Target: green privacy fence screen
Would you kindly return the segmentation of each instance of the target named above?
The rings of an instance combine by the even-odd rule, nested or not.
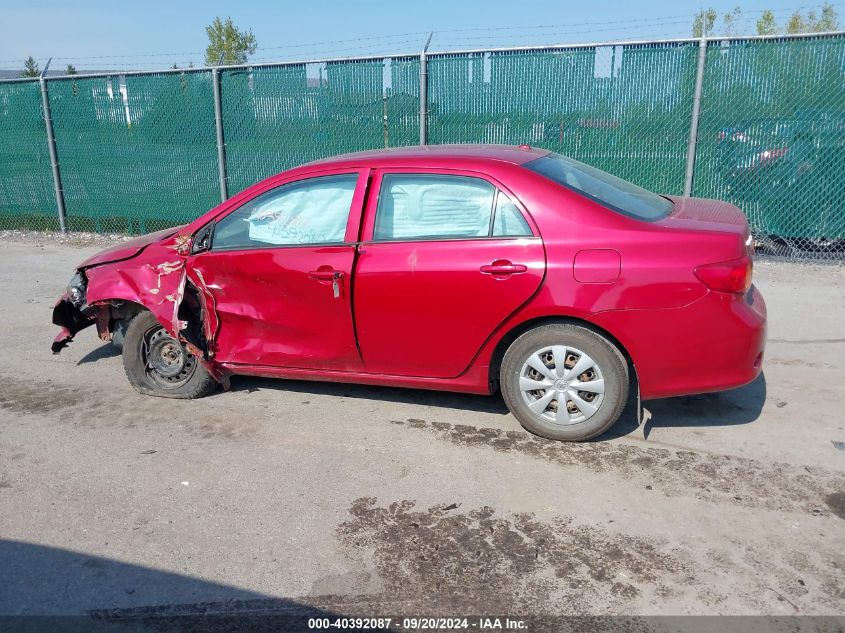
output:
[[[817,251],[833,250],[833,240],[845,240],[845,40],[838,38],[792,40],[787,46],[776,42],[734,42],[729,47],[714,46],[707,49],[693,195],[728,199],[743,209],[758,234],[793,239],[785,243]]]
[[[0,228],[12,228],[58,229],[57,214],[45,126],[42,111],[42,100],[39,82],[0,83]]]
[[[566,154],[664,194],[682,194],[690,175],[693,195],[729,200],[744,209],[762,245],[782,253],[813,258],[845,258],[845,34],[804,37],[709,39],[699,66],[700,42],[692,40],[468,52],[251,66],[74,78],[47,78],[47,90],[69,230],[144,232],[190,220],[221,201],[220,157],[229,196],[282,169],[343,152],[420,143],[422,109],[429,143],[524,143]],[[59,228],[39,81],[0,82],[0,228]],[[687,173],[695,94],[701,97],[692,173]],[[215,80],[220,87],[220,119],[215,118]],[[423,74],[428,88],[420,95]],[[217,147],[218,127],[224,144]]]
[[[680,193],[683,183],[696,64],[696,44],[650,46],[646,45],[595,47],[567,50],[527,51],[435,56],[429,60],[429,138],[432,143],[501,143],[540,146],[583,161],[654,190],[669,193]]]
[[[332,62],[224,70],[221,74],[223,121],[230,193],[235,193],[264,178],[297,165],[329,156],[379,147],[394,147],[418,143],[419,83],[419,59],[392,59],[388,63],[380,59],[347,62]]]
[[[214,110],[210,72],[193,72],[184,74],[130,75],[121,80],[117,77],[100,77],[50,82],[48,90],[69,226],[72,230],[107,232],[145,232],[186,222],[219,202]]]

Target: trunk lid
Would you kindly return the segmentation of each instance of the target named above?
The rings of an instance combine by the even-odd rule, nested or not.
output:
[[[737,234],[744,242],[749,243],[750,230],[746,217],[740,209],[730,203],[718,200],[675,196],[667,196],[674,204],[674,208],[671,214],[655,223],[668,228],[691,230],[714,231]]]

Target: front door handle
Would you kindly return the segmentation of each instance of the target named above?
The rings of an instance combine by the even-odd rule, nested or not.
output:
[[[311,278],[323,281],[334,281],[343,278],[344,272],[331,270],[328,270],[319,270],[311,271],[308,273]]]
[[[507,260],[497,260],[490,264],[481,266],[479,271],[484,274],[489,274],[495,276],[508,276],[514,274],[523,273],[527,271],[527,266],[520,264],[514,264]]]
[[[340,286],[340,281],[344,276],[343,272],[334,270],[329,268],[322,268],[308,273],[310,277],[321,282],[331,282],[333,298],[339,299],[341,295]]]

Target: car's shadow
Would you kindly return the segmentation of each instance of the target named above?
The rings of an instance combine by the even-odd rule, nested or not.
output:
[[[655,428],[667,427],[682,428],[729,426],[748,424],[759,419],[766,400],[767,392],[765,374],[761,373],[754,381],[740,388],[722,392],[645,401],[641,404],[645,411],[642,424],[642,435],[646,440]],[[628,435],[637,431],[640,424],[637,410],[636,397],[631,397],[618,423],[606,433],[595,439],[600,441]]]
[[[646,440],[653,429],[663,427],[692,427],[729,426],[752,423],[760,417],[767,393],[765,375],[761,374],[757,379],[744,387],[724,392],[647,401],[642,404],[647,413],[644,417],[642,433]],[[490,396],[410,389],[335,383],[280,380],[246,377],[235,377],[232,382],[232,390],[276,389],[306,394],[314,394],[409,404],[414,404],[500,415],[510,415],[500,393]],[[631,397],[619,421],[607,432],[598,437],[593,441],[603,441],[629,435],[637,431],[640,426],[636,398]],[[518,423],[513,420],[514,431],[519,428]]]
[[[508,415],[509,411],[500,395],[488,396],[449,392],[403,388],[313,381],[286,380],[241,376],[233,376],[231,383],[232,391],[280,390],[305,394],[321,395],[399,403],[421,405],[501,415]]]
[[[121,351],[112,344],[108,343],[93,349],[77,361],[77,366],[96,362],[100,360],[121,356]]]
[[[289,380],[241,376],[233,376],[232,391],[278,390],[298,393],[418,405],[499,415],[510,415],[500,394],[485,396],[450,392],[328,382]],[[642,404],[648,413],[643,424],[642,433],[646,440],[653,429],[663,427],[692,427],[729,426],[752,423],[760,417],[767,395],[765,374],[761,373],[758,378],[746,386],[725,392],[647,401]],[[627,436],[637,431],[640,425],[635,396],[631,397],[618,423],[607,432],[593,441],[601,441]],[[120,355],[119,351],[111,344],[105,344],[87,353],[77,364],[90,363]],[[518,423],[513,420],[514,431],[519,428]]]

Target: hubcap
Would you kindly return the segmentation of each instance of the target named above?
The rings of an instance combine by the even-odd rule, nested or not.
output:
[[[546,422],[562,425],[569,425],[584,422],[593,416],[601,406],[605,391],[603,375],[597,363],[584,352],[574,347],[556,345],[543,348],[531,354],[523,364],[519,377],[519,387],[522,398],[534,415]]]
[[[187,382],[193,374],[196,368],[196,359],[183,347],[181,343],[172,337],[161,327],[150,329],[146,334],[142,344],[142,355],[148,376],[163,386],[169,388],[177,387]]]

